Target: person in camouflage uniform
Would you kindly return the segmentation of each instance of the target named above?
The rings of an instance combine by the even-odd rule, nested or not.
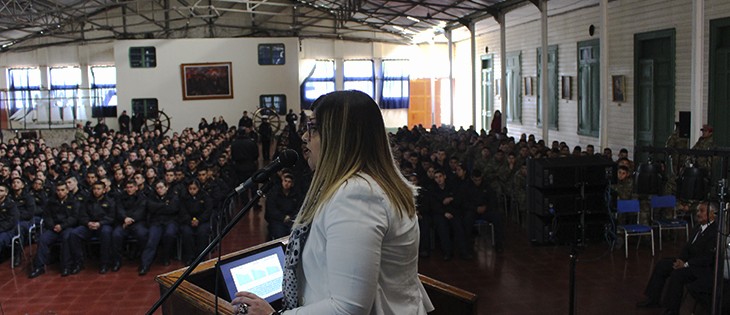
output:
[[[633,199],[634,196],[633,191],[633,180],[630,175],[630,171],[628,167],[624,165],[619,165],[617,172],[618,182],[612,185],[612,190],[616,191],[618,199],[623,200]]]
[[[517,212],[519,216],[520,225],[523,229],[527,229],[527,218],[529,212],[527,208],[527,185],[526,181],[527,173],[527,163],[522,163],[517,171],[512,178],[511,182],[511,186],[512,196],[517,207]]]
[[[668,149],[687,149],[689,145],[689,139],[681,136],[679,129],[679,122],[675,122],[675,127],[673,133],[669,137],[666,142],[665,147]],[[670,159],[671,170],[670,177],[675,176],[679,173],[680,170],[686,157],[676,152],[673,152],[669,155]]]
[[[621,200],[638,199],[638,196],[634,192],[634,185],[633,180],[631,176],[631,172],[628,166],[624,165],[618,165],[617,175],[618,181],[616,184],[611,185],[611,188],[616,194],[617,199]],[[648,224],[649,220],[649,209],[642,206],[641,210],[639,215],[641,224]],[[621,224],[630,222],[626,221],[624,222],[618,222]]]
[[[488,165],[491,161],[492,158],[491,153],[487,147],[485,147],[480,150],[480,155],[479,157],[475,159],[473,166],[473,170],[479,170],[482,174],[486,174],[486,170]]]
[[[504,152],[500,150],[498,150],[493,159],[487,163],[487,166],[485,170],[485,174],[488,181],[490,181],[492,188],[497,194],[501,198],[504,193],[505,189],[504,185],[509,178],[510,171],[507,165]]]
[[[713,127],[707,124],[701,129],[702,135],[698,140],[696,144],[691,149],[698,150],[709,150],[714,147],[713,138]],[[695,165],[707,173],[704,173],[708,176],[710,175],[712,164],[712,157],[700,157],[702,156],[696,158],[696,162]]]

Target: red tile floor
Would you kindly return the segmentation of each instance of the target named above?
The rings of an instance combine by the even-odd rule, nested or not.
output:
[[[550,246],[534,247],[529,244],[527,234],[516,225],[510,224],[507,228],[507,241],[505,253],[497,254],[485,238],[476,241],[477,254],[474,260],[466,261],[457,258],[445,263],[437,253],[420,261],[420,273],[478,294],[478,314],[568,314],[569,292],[569,248],[565,246]],[[0,264],[0,314],[143,314],[159,297],[158,286],[154,280],[155,275],[183,267],[179,261],[174,260],[170,266],[153,265],[150,273],[143,277],[137,276],[137,262],[126,261],[119,273],[97,274],[98,260],[87,261],[86,268],[79,274],[61,278],[56,264],[50,266],[46,274],[34,279],[27,279],[28,257],[21,268],[11,269],[8,260]],[[592,243],[579,253],[576,276],[576,314],[660,314],[660,309],[637,309],[634,304],[642,298],[642,291],[654,262],[662,256],[675,254],[684,241],[681,236],[678,241],[665,242],[664,251],[652,258],[648,240],[637,251],[635,245],[631,245],[628,259],[624,258],[623,248],[608,252],[606,243]],[[240,222],[223,242],[224,253],[240,249],[263,242],[265,238],[263,211],[252,212]]]

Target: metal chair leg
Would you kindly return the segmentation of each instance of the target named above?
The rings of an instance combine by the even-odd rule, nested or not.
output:
[[[651,234],[651,240],[652,252],[652,256],[655,256],[654,239],[654,234],[652,229]],[[660,241],[660,251],[661,249],[661,239]],[[661,231],[660,229],[660,233],[661,235]]]
[[[661,251],[663,250],[662,243],[662,230],[661,225],[658,229],[659,233],[659,250]],[[652,232],[653,234],[653,229]]]

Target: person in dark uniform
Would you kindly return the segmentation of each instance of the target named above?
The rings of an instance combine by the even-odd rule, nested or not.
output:
[[[434,221],[437,233],[441,242],[441,248],[443,252],[443,260],[447,261],[452,259],[454,244],[456,246],[463,257],[467,258],[469,254],[466,247],[466,243],[461,214],[455,206],[455,193],[451,185],[447,184],[445,173],[441,169],[434,171],[434,178],[436,183],[432,189],[432,205]],[[450,237],[453,231],[454,238]]]
[[[504,252],[504,220],[503,215],[498,206],[498,197],[495,191],[483,180],[483,176],[479,170],[474,170],[471,176],[471,180],[477,191],[475,195],[477,207],[476,210],[476,218],[485,220],[493,225],[495,236],[495,251],[499,253]],[[471,226],[467,226],[464,228],[471,228]]]
[[[295,182],[294,175],[287,173],[282,175],[281,183],[272,190],[267,197],[266,202],[266,210],[265,219],[268,224],[269,240],[277,239],[289,235],[295,218],[301,206],[303,199],[296,189],[294,189]]]
[[[142,254],[142,260],[139,272],[140,276],[147,274],[157,251],[158,244],[162,241],[162,246],[160,256],[165,266],[169,265],[169,260],[176,241],[178,231],[179,201],[177,197],[168,193],[168,186],[163,180],[159,180],[154,184],[155,194],[147,198],[147,209],[149,221],[149,237]]]
[[[145,119],[142,113],[141,112],[138,112],[134,113],[131,121],[131,125],[132,131],[136,133],[140,133]]]
[[[238,126],[239,129],[245,127],[252,127],[253,125],[253,120],[248,116],[248,112],[247,111],[243,111],[242,117],[239,119]]]
[[[250,138],[246,134],[245,128],[239,128],[237,136],[231,145],[231,157],[236,178],[235,184],[237,185],[243,182],[250,177],[258,168],[257,162],[258,158],[258,149],[256,143]],[[247,193],[243,193],[244,203],[248,201]]]
[[[0,186],[0,253],[11,246],[15,246],[15,244],[11,244],[13,238],[17,233],[17,226],[19,218],[19,212],[13,199],[8,197],[9,193],[8,187],[5,183],[1,183]],[[18,265],[16,261],[12,262],[16,266]],[[20,258],[20,255],[16,255],[16,259]]]
[[[35,224],[39,224],[42,218],[43,212],[46,207],[48,200],[48,195],[44,181],[37,177],[33,181],[29,193],[33,196],[35,205],[34,220]]]
[[[123,110],[122,114],[120,115],[118,119],[119,127],[119,131],[123,134],[129,134],[130,130],[130,122],[131,122],[130,118],[127,114],[126,110]]]
[[[271,145],[273,134],[272,128],[267,116],[263,116],[261,124],[259,125],[258,132],[261,145],[262,157],[264,161],[269,162],[270,158]]]
[[[206,191],[211,199],[211,206],[213,210],[220,209],[223,205],[223,203],[230,189],[226,183],[220,178],[214,177],[215,172],[214,172],[212,167],[206,165],[200,169],[205,171],[204,176],[199,171],[197,178],[200,185],[200,189]],[[181,191],[184,191],[188,188],[185,188]]]
[[[108,133],[109,129],[107,125],[105,123],[105,119],[103,118],[99,118],[98,121],[97,125],[95,125],[93,130],[94,132],[94,136],[98,138],[99,138],[104,134]]]
[[[74,266],[69,245],[71,235],[78,222],[77,218],[79,205],[74,199],[70,197],[67,185],[65,181],[60,181],[56,183],[56,193],[54,197],[50,199],[44,213],[44,231],[41,235],[38,244],[37,252],[33,262],[32,270],[29,274],[29,278],[33,278],[37,277],[45,272],[45,265],[49,262],[50,246],[60,240],[61,246],[61,276],[63,277],[80,272],[80,266]]]
[[[197,255],[207,246],[209,238],[211,234],[211,226],[210,222],[212,210],[212,201],[207,192],[201,189],[201,184],[196,180],[192,180],[187,185],[187,191],[183,193],[180,202],[181,207],[180,218],[180,227],[182,239],[182,257],[185,264],[189,266]]]
[[[106,186],[102,181],[98,181],[92,185],[92,195],[86,200],[79,213],[79,226],[75,228],[71,237],[71,250],[75,264],[83,266],[83,250],[84,242],[89,240],[92,237],[97,237],[100,241],[100,256],[101,262],[99,273],[103,274],[107,273],[111,265],[112,237],[116,209],[114,201],[105,194]]]
[[[683,294],[685,285],[691,284],[699,279],[707,278],[703,275],[714,273],[714,267],[718,229],[718,225],[715,221],[715,214],[719,209],[719,205],[715,202],[703,202],[697,207],[696,222],[697,226],[691,235],[690,240],[683,248],[678,257],[666,258],[659,261],[655,266],[645,291],[647,299],[637,303],[637,307],[658,307],[661,300],[661,305],[667,308],[664,314],[679,314]],[[665,292],[662,300],[662,292]]]
[[[121,266],[122,250],[127,235],[131,235],[141,247],[148,243],[148,229],[145,222],[147,218],[146,211],[146,199],[144,195],[138,191],[138,187],[134,181],[128,180],[125,184],[124,192],[117,201],[117,220],[122,223],[115,226],[112,235],[112,244],[113,250],[111,254],[113,262],[112,271],[117,272]]]
[[[20,178],[13,178],[11,182],[11,189],[12,191],[10,195],[18,210],[19,216],[19,222],[18,222],[21,231],[28,231],[30,227],[35,223],[35,216],[37,211],[34,197],[25,189],[25,182]],[[23,239],[23,243],[27,243],[27,233],[20,232]],[[19,263],[20,256],[16,255],[16,261],[13,262],[16,267]]]
[[[416,197],[416,212],[418,219],[420,233],[419,250],[419,256],[425,258],[429,257],[432,249],[431,246],[431,238],[430,238],[433,222],[433,218],[431,208],[431,204],[430,193],[428,189],[425,185],[421,186],[419,182],[419,176],[414,173],[408,176],[408,179],[413,185],[418,187],[418,194]]]
[[[65,180],[68,189],[69,197],[75,200],[79,203],[79,207],[83,206],[88,198],[88,194],[82,190],[79,189],[78,185],[78,181],[76,177],[72,176],[68,176]]]

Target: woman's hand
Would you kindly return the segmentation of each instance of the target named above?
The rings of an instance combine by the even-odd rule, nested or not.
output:
[[[247,313],[240,313],[238,314],[261,315],[270,315],[275,311],[271,305],[267,302],[253,293],[243,291],[237,293],[231,304],[235,306],[234,310],[235,309],[239,309],[239,305],[243,304],[247,305]]]

